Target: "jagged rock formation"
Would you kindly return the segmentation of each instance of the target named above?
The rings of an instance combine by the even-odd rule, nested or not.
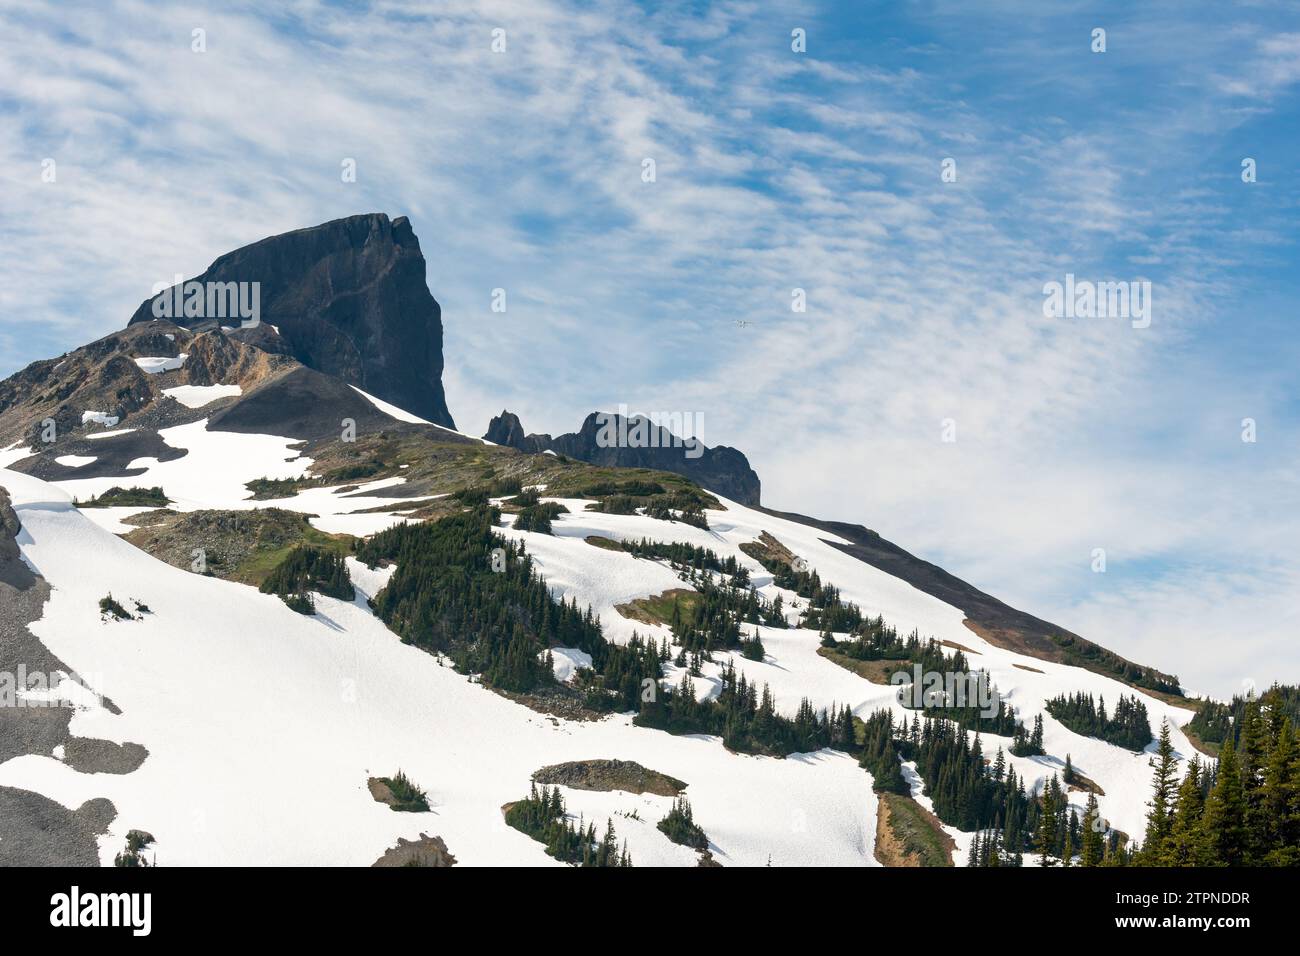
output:
[[[640,416],[622,417],[613,413],[591,413],[584,421],[580,431],[553,437],[547,434],[526,434],[518,417],[508,410],[491,420],[485,439],[529,453],[552,452],[593,464],[617,467],[642,467],[666,471],[688,477],[702,487],[742,504],[754,506],[759,504],[761,483],[742,452],[727,446],[708,447],[680,439],[665,428],[657,427]],[[610,435],[635,435],[639,426],[644,440],[608,442]]]
[[[86,412],[98,412],[121,427],[164,427],[206,416],[211,410],[194,412],[166,398],[162,390],[183,385],[207,386],[217,384],[237,385],[246,394],[270,378],[301,366],[289,356],[269,353],[216,331],[197,334],[168,322],[134,325],[56,358],[34,363],[0,383],[0,448],[17,440],[34,449],[46,447],[44,422],[53,421],[50,446],[65,454],[65,443],[106,429],[104,424],[83,422]],[[137,360],[176,358],[178,367],[151,374]]]
[[[197,331],[229,327],[231,336],[269,351],[285,352],[309,367],[353,385],[436,424],[454,428],[441,383],[443,367],[441,311],[425,283],[425,261],[408,218],[375,213],[350,217],[264,239],[221,256],[201,275],[185,283],[259,283],[260,326],[241,329],[239,317],[173,316],[169,320]],[[143,302],[129,322],[133,325],[155,321],[154,301],[169,294],[165,291]]]
[[[0,487],[0,566],[19,558],[20,552],[16,539],[18,533],[21,529],[21,525],[12,507],[10,496],[5,488]]]

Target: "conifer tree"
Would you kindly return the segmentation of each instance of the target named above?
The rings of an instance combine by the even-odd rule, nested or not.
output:
[[[1201,767],[1199,757],[1194,755],[1189,764],[1187,772],[1176,796],[1170,833],[1163,852],[1156,862],[1160,865],[1183,867],[1210,865],[1202,823],[1204,807]]]
[[[1178,783],[1176,757],[1167,720],[1162,722],[1155,757],[1151,764],[1155,772],[1152,796],[1149,807],[1145,837],[1142,848],[1142,860],[1150,865],[1157,865],[1164,852],[1164,844],[1170,832],[1175,791]]]
[[[1101,821],[1098,803],[1095,794],[1089,794],[1082,823],[1081,844],[1081,865],[1085,867],[1095,867],[1101,864],[1104,851],[1104,841],[1101,826]]]
[[[1245,823],[1245,803],[1240,770],[1232,740],[1228,738],[1223,742],[1215,784],[1206,800],[1202,821],[1202,825],[1209,866],[1238,866],[1245,865],[1249,841]]]

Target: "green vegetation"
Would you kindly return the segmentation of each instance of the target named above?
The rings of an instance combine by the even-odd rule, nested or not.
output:
[[[137,829],[133,829],[128,832],[124,851],[115,855],[114,866],[121,868],[141,868],[151,866],[142,854],[142,851],[154,842],[154,837],[149,833]]]
[[[355,600],[355,590],[349,577],[343,557],[338,552],[307,546],[300,546],[293,549],[288,555],[265,579],[259,589],[262,593],[279,595],[293,610],[306,614],[314,613],[313,591],[347,601]]]
[[[658,481],[642,480],[633,480],[616,482],[607,480],[598,482],[585,486],[578,491],[578,495],[585,497],[598,498],[612,495],[633,496],[648,496],[665,494],[665,488]]]
[[[1091,695],[1080,692],[1067,697],[1063,694],[1046,702],[1046,710],[1070,730],[1081,735],[1095,737],[1137,752],[1142,752],[1153,738],[1146,707],[1136,696],[1120,696],[1113,715],[1108,717],[1104,697],[1098,703]]]
[[[552,534],[552,520],[563,514],[568,513],[568,509],[564,505],[554,502],[534,503],[523,508],[518,514],[513,525],[513,530],[534,532],[548,534]]]
[[[326,472],[321,479],[321,483],[327,485],[343,484],[364,479],[370,478],[388,469],[389,466],[382,461],[371,459],[366,461],[342,466]]]
[[[1064,663],[1085,668],[1104,675],[1113,677],[1135,687],[1179,698],[1184,696],[1177,677],[1129,661],[1117,654],[1084,639],[1053,632],[1047,635],[1063,651]]]
[[[379,778],[379,782],[388,787],[394,798],[389,804],[394,811],[407,812],[426,812],[430,809],[425,791],[413,783],[400,769],[395,776]]]
[[[729,663],[720,673],[721,689],[715,700],[696,701],[689,673],[684,673],[677,687],[661,689],[654,700],[642,701],[634,723],[676,734],[708,734],[721,736],[725,746],[734,751],[778,756],[819,750],[829,747],[848,751],[854,747],[854,725],[851,712],[847,707],[817,712],[805,698],[792,719],[777,713],[770,689],[749,683],[743,673],[738,679],[734,666]]]
[[[1216,748],[1231,736],[1235,745],[1239,744],[1240,732],[1250,697],[1237,694],[1226,704],[1210,700],[1205,701],[1192,719],[1183,729],[1185,733],[1189,732],[1201,741]],[[1258,697],[1260,706],[1289,717],[1294,724],[1300,725],[1300,686],[1275,684]]]
[[[583,827],[581,819],[576,824],[566,818],[563,798],[558,788],[545,787],[539,792],[534,783],[528,798],[509,805],[505,809],[505,818],[508,825],[544,844],[547,854],[560,861],[585,867],[630,867],[632,863],[624,844],[622,850],[618,847],[612,821],[608,825],[603,839],[597,842],[594,824]]]
[[[636,498],[624,495],[614,495],[603,499],[596,503],[588,506],[586,510],[610,514],[625,515],[639,514],[639,509],[645,503]]]
[[[917,802],[909,797],[895,793],[883,792],[879,798],[882,806],[888,809],[888,825],[902,855],[916,859],[916,865],[923,867],[951,867],[953,863],[945,840],[950,840],[945,833],[934,824],[933,820]]]
[[[160,487],[144,488],[135,487],[125,488],[114,486],[87,501],[74,501],[75,506],[79,508],[124,507],[143,507],[164,508],[171,503]]]
[[[317,486],[323,484],[322,480],[312,477],[277,479],[262,478],[255,479],[246,483],[245,487],[252,493],[252,500],[270,500],[286,498],[295,496],[301,488]]]
[[[519,541],[509,541],[492,529],[499,515],[495,508],[479,507],[432,523],[400,525],[380,533],[358,547],[357,556],[373,568],[383,559],[398,564],[387,586],[371,603],[382,620],[406,641],[433,652],[447,654],[461,673],[481,673],[487,685],[521,694],[554,681],[542,655],[551,646],[577,647],[592,655],[597,668],[610,650],[590,608],[583,612],[575,603],[555,602]],[[505,571],[492,571],[492,551],[499,548],[505,552]]]
[[[674,843],[698,850],[708,850],[709,841],[704,831],[694,822],[691,806],[686,797],[682,796],[674,800],[673,806],[668,815],[657,823],[657,828],[661,831]]]
[[[695,496],[677,493],[653,496],[647,502],[643,512],[645,516],[664,521],[679,521],[708,531],[709,525],[701,503]]]
[[[638,541],[613,542],[614,546],[638,558],[665,560],[678,570],[713,571],[729,576],[734,584],[747,586],[750,580],[748,571],[732,555],[723,560],[711,549],[680,542],[658,542],[643,538]]]
[[[118,620],[134,620],[133,616],[118,602],[110,594],[105,597],[100,599],[98,603],[99,609],[102,614],[110,616]]]

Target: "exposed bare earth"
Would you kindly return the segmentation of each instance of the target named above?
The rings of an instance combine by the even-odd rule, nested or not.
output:
[[[943,830],[937,817],[909,797],[891,793],[879,793],[875,854],[877,860],[887,867],[953,866],[952,855],[956,848],[955,841]]]

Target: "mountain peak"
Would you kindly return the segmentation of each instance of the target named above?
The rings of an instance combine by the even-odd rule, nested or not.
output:
[[[441,383],[443,367],[441,309],[426,285],[426,264],[409,218],[369,212],[266,238],[221,256],[201,275],[169,287],[146,299],[131,318],[130,324],[164,319],[194,330],[226,329],[236,338],[266,336],[264,326],[271,326],[289,354],[306,366],[332,376],[439,425],[455,428]]]

